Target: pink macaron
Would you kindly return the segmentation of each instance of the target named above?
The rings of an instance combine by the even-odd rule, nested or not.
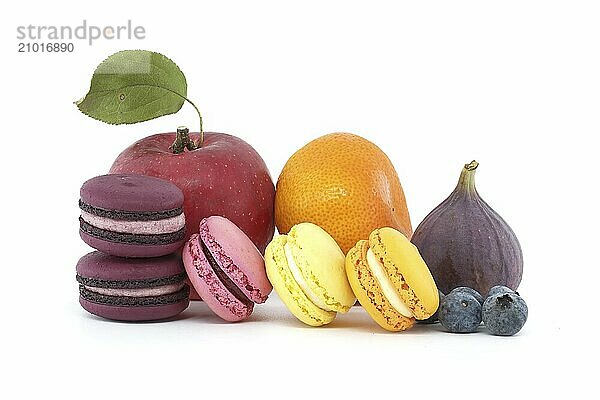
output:
[[[211,310],[223,319],[232,322],[244,320],[251,315],[255,303],[264,303],[273,289],[266,275],[264,259],[252,241],[234,224],[226,218],[218,216],[212,216],[204,219],[200,222],[199,233],[193,235],[184,246],[182,255],[185,268],[190,282]]]

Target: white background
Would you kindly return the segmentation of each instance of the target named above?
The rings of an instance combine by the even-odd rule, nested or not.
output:
[[[35,395],[90,398],[159,397],[167,398],[262,397],[270,398],[335,396],[405,398],[412,396],[451,398],[592,395],[596,376],[598,296],[597,138],[600,128],[600,11],[596,1],[309,2],[166,2],[105,2],[15,2],[1,13],[2,37],[2,220],[2,399]],[[74,264],[89,248],[78,239],[78,190],[84,180],[106,172],[120,151],[137,139],[185,124],[194,127],[198,119],[187,104],[178,114],[137,125],[109,126],[83,116],[72,103],[86,93],[93,70],[108,54],[132,47],[164,52],[179,65],[187,77],[190,97],[202,110],[207,130],[234,134],[251,143],[264,158],[275,181],[289,155],[313,138],[335,131],[351,131],[372,140],[388,154],[401,176],[414,226],[453,189],[463,163],[479,160],[477,187],[483,198],[507,220],[521,240],[525,262],[521,293],[529,304],[530,320],[516,337],[502,338],[486,334],[452,335],[435,326],[419,326],[405,333],[391,334],[380,330],[360,308],[340,316],[329,326],[317,329],[302,326],[282,306],[275,294],[245,322],[231,325],[214,318],[202,303],[193,304],[178,320],[164,323],[132,324],[109,322],[90,316],[78,306]],[[147,30],[146,40],[97,41],[92,47],[78,40],[73,54],[17,54],[17,25],[79,25],[84,18],[92,25],[121,25],[129,19]]]

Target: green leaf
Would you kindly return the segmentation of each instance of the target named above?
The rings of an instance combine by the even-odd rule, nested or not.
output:
[[[110,124],[130,124],[149,120],[162,116],[175,113],[180,110],[187,97],[187,84],[183,73],[175,63],[162,54],[143,50],[125,50],[111,55],[98,66],[93,74],[89,91],[84,98],[75,103],[79,110],[91,117]]]

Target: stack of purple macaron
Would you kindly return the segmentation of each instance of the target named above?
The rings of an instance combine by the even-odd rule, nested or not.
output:
[[[95,177],[85,182],[80,190],[80,235],[84,242],[98,250],[85,255],[78,261],[76,278],[79,283],[80,303],[88,312],[105,318],[126,321],[143,321],[163,319],[175,316],[187,308],[189,304],[189,287],[185,282],[186,274],[179,251],[185,239],[185,218],[183,212],[183,193],[178,187],[168,181],[148,176],[128,174],[112,174]]]

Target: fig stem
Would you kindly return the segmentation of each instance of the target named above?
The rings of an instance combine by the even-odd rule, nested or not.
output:
[[[178,154],[183,153],[185,149],[190,150],[195,150],[199,148],[197,143],[192,140],[189,135],[189,130],[186,126],[181,126],[177,128],[176,136],[175,140],[171,146],[171,149],[174,154]]]
[[[468,192],[476,192],[475,185],[475,173],[479,163],[474,160],[469,163],[464,165],[464,167],[459,178],[458,187],[459,188]]]
[[[476,161],[474,160],[464,166],[467,170],[471,171],[476,169],[478,167],[479,163]]]

